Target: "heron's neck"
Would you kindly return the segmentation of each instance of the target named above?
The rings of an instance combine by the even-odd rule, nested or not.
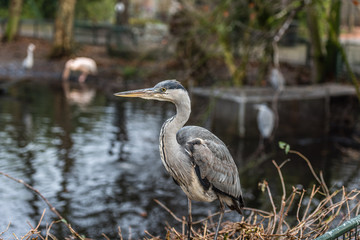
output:
[[[182,179],[188,179],[188,176],[183,175],[187,172],[184,167],[187,163],[183,161],[184,157],[180,154],[184,154],[179,143],[177,141],[176,136],[177,132],[181,129],[188,120],[191,112],[191,107],[190,100],[188,97],[179,104],[175,103],[177,112],[176,115],[168,119],[163,125],[161,129],[160,136],[160,153],[163,164],[172,177],[178,181],[178,183]]]
[[[185,125],[189,118],[191,111],[191,106],[190,99],[187,99],[182,102],[178,104],[175,103],[176,109],[176,115],[171,118],[173,120],[169,120],[169,121],[166,127],[167,132],[171,135],[175,135],[176,137],[176,133]]]
[[[29,50],[27,52],[27,58],[33,58],[33,51]]]
[[[163,145],[169,152],[178,147],[179,145],[176,139],[176,135],[179,130],[183,127],[188,120],[191,112],[191,105],[189,97],[188,96],[180,103],[175,103],[176,109],[176,115],[170,118],[163,124],[160,135],[160,141]],[[166,142],[167,144],[164,143]]]

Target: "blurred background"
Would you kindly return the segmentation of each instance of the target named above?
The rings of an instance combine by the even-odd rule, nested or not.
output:
[[[136,239],[147,236],[144,231],[164,237],[168,224],[181,230],[181,225],[153,200],[158,199],[178,216],[187,216],[187,197],[167,174],[160,161],[158,136],[163,122],[176,113],[174,108],[170,103],[145,101],[140,99],[115,99],[113,92],[149,87],[165,79],[177,79],[188,89],[192,100],[192,114],[188,124],[206,127],[222,139],[228,147],[239,169],[246,206],[269,211],[271,206],[267,195],[258,188],[258,183],[267,179],[275,200],[280,200],[282,191],[277,171],[271,160],[279,164],[288,158],[292,159],[282,168],[287,190],[294,186],[300,189],[309,189],[316,182],[304,160],[291,154],[287,155],[277,145],[282,140],[309,158],[316,172],[322,172],[331,192],[344,187],[350,190],[358,188],[360,181],[360,123],[359,119],[360,31],[360,2],[356,0],[229,0],[223,1],[171,0],[51,0],[0,0],[0,171],[23,180],[40,191],[71,225],[79,233],[93,239],[116,238],[120,227],[124,237]],[[41,223],[42,232],[56,218],[42,199],[22,185],[0,176],[0,233],[10,226],[0,237],[11,239],[22,236],[39,222],[44,209],[48,209]],[[193,203],[193,219],[199,219],[218,210],[218,203]],[[53,235],[61,240],[71,235],[65,224],[57,223],[51,229]],[[237,221],[240,217],[235,213],[225,214],[225,220]],[[264,128],[269,128],[270,134],[264,134]]]

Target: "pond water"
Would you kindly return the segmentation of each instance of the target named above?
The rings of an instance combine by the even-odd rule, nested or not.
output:
[[[92,88],[71,89],[57,84],[24,83],[10,89],[9,93],[0,97],[0,171],[22,180],[34,187],[68,220],[76,231],[90,238],[103,239],[102,232],[112,239],[117,238],[118,226],[120,226],[125,240],[130,236],[135,239],[145,236],[145,229],[152,234],[164,236],[166,223],[182,228],[154,199],[158,199],[178,216],[187,216],[187,201],[184,194],[168,175],[161,163],[158,148],[158,135],[163,122],[175,113],[172,104],[160,102],[152,102],[139,99],[116,99]],[[299,150],[311,159],[316,170],[323,170],[328,185],[333,189],[345,184],[349,188],[358,188],[360,181],[360,160],[348,157],[340,152],[338,146],[347,147],[357,145],[348,137],[328,137],[320,139],[297,139],[294,135],[294,139],[286,139],[294,149]],[[23,236],[30,228],[29,224],[36,226],[45,208],[47,210],[41,225],[44,231],[46,225],[57,219],[42,199],[24,186],[0,175],[0,232],[6,229],[7,225],[11,223],[9,230],[2,235],[5,239]],[[269,204],[266,196],[257,187],[257,183],[265,179],[269,181],[274,195],[281,195],[278,177],[270,159],[274,159],[279,163],[290,157],[278,150],[275,143],[267,151],[273,153],[260,165],[249,165],[247,158],[257,147],[258,140],[229,139],[217,132],[229,147],[241,172],[241,178],[246,204],[251,207],[258,207],[268,211]],[[287,184],[308,187],[314,182],[305,162],[298,158],[292,157],[292,161],[286,164],[283,171]],[[193,219],[198,219],[218,210],[218,203],[193,203]],[[59,223],[52,226],[52,233],[61,240],[70,234],[63,224]],[[239,216],[235,212],[225,215],[225,220],[238,220]],[[193,118],[190,122],[200,124],[200,120]]]

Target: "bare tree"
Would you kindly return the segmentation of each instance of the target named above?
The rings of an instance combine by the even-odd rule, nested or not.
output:
[[[7,41],[9,42],[13,40],[17,33],[18,29],[19,22],[22,8],[23,0],[12,0],[10,1],[9,16],[8,21],[6,27],[5,33],[3,39],[3,41]]]
[[[128,24],[129,13],[128,8],[129,10],[129,0],[118,0],[115,8],[116,14],[116,25],[124,25]]]
[[[59,4],[55,20],[55,30],[52,49],[51,54],[52,57],[59,57],[68,55],[72,52],[73,32],[73,28],[75,8],[76,0],[59,0]]]

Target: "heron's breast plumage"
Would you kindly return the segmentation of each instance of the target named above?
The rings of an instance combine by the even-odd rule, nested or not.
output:
[[[211,186],[207,189],[201,184],[194,169],[190,172],[191,176],[191,180],[192,179],[188,185],[180,185],[180,186],[187,196],[192,200],[206,202],[211,202],[217,199],[217,196],[213,190]]]

